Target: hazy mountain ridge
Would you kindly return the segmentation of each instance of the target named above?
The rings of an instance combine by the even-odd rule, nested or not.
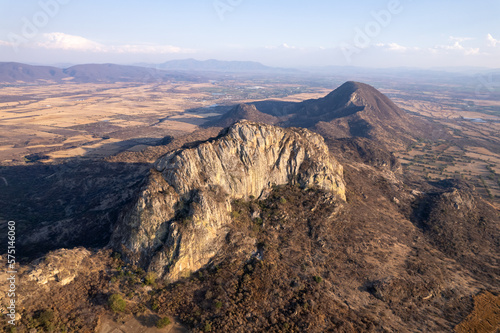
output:
[[[55,67],[45,66],[34,66],[20,63],[10,62],[8,63],[0,63],[0,83],[7,84],[13,84],[28,83],[32,84],[63,83],[104,83],[127,82],[152,83],[165,82],[175,80],[191,81],[206,80],[198,76],[170,71],[165,71],[151,68],[110,64],[89,64],[77,65],[63,69]]]
[[[203,76],[209,72],[226,73],[295,73],[299,70],[270,67],[257,62],[208,60],[202,61],[191,59],[175,60],[156,65],[146,64],[135,65],[101,64],[81,64],[63,68],[51,66],[31,65],[14,62],[0,62],[0,83],[6,84],[25,83],[36,83],[40,84],[69,82],[76,83],[104,83],[127,82],[154,83],[173,80],[194,81],[208,81]]]
[[[22,82],[33,83],[39,81],[48,81],[61,82],[63,78],[68,77],[61,68],[46,66],[34,66],[12,62],[0,63],[0,83],[11,83]]]
[[[155,66],[156,68],[170,70],[195,71],[231,72],[233,73],[244,72],[281,72],[285,73],[290,72],[290,73],[299,72],[298,70],[294,69],[270,67],[257,62],[249,61],[223,61],[212,59],[201,61],[193,59],[184,59],[182,60],[172,60]]]

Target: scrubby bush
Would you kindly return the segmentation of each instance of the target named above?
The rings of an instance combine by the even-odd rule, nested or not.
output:
[[[154,285],[156,281],[157,276],[156,275],[154,272],[148,272],[145,277],[145,284],[148,285]]]
[[[40,326],[46,330],[44,331],[53,332],[55,328],[54,321],[55,318],[54,313],[52,310],[44,310],[40,312],[39,312],[35,319],[39,326]]]
[[[162,317],[164,318],[160,318],[156,323],[156,327],[162,329],[160,328],[164,328],[171,324],[170,318],[166,317]]]
[[[112,311],[117,312],[123,312],[126,308],[126,303],[122,296],[119,294],[114,294],[110,296],[108,300],[108,303]]]
[[[157,311],[159,308],[159,304],[157,302],[153,302],[151,305],[151,309],[154,311]]]
[[[256,225],[261,226],[263,225],[263,219],[259,217],[256,217],[254,221]]]
[[[207,321],[204,326],[204,332],[211,332],[212,330],[212,326],[211,322]]]

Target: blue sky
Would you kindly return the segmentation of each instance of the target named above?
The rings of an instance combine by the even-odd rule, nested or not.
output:
[[[141,1],[121,0],[0,0],[0,61],[16,61],[41,64],[98,62],[137,63],[145,62],[158,63],[173,59],[194,58],[202,60],[212,58],[227,60],[251,60],[274,66],[304,66],[345,65],[375,67],[400,67],[480,66],[500,68],[500,0],[436,0],[360,0],[351,2],[331,0],[175,0],[145,0]]]

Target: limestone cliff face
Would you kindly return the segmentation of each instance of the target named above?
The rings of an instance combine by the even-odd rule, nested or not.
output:
[[[331,156],[322,137],[304,129],[287,129],[245,121],[241,121],[229,128],[216,139],[188,148],[173,152],[159,159],[142,189],[136,202],[122,214],[112,237],[111,245],[125,255],[127,259],[173,281],[202,267],[216,254],[226,235],[225,227],[230,223],[231,202],[236,199],[243,199],[264,197],[274,185],[293,183],[305,188],[316,186],[336,194],[339,200],[345,200],[345,189],[342,166]]]

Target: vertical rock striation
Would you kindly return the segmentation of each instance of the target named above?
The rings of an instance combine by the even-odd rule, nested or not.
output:
[[[274,185],[293,183],[304,188],[319,187],[335,194],[339,200],[345,200],[345,187],[342,167],[329,152],[321,136],[304,129],[287,129],[245,121],[241,121],[223,131],[219,137],[192,147],[175,151],[157,160],[136,201],[121,215],[111,241],[112,246],[123,253],[128,260],[173,281],[202,267],[217,253],[227,233],[225,228],[231,221],[231,204],[233,200],[265,197]]]

